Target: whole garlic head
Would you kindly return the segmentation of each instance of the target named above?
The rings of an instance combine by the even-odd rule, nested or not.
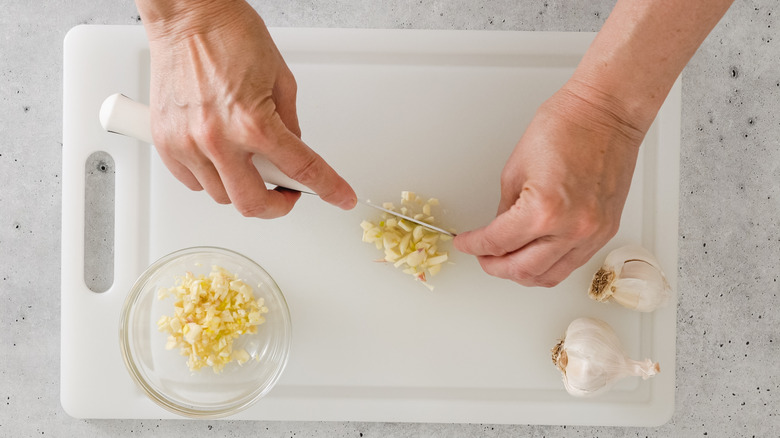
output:
[[[631,245],[618,248],[608,254],[602,266],[594,276],[588,293],[591,298],[600,302],[604,302],[611,299],[627,308],[643,312],[650,312],[667,304],[671,295],[671,288],[654,255],[641,246]]]
[[[620,379],[630,376],[639,376],[646,379],[660,372],[660,365],[648,359],[641,361],[633,360],[626,355],[614,330],[606,322],[591,318],[580,318],[573,321],[568,327],[564,338],[552,350],[552,360],[561,372],[566,390],[569,394],[579,397],[591,397],[607,391]]]

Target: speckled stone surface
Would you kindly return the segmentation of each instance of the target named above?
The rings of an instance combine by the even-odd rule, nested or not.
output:
[[[281,423],[218,421],[99,421],[70,419],[59,404],[60,251],[62,100],[62,38],[76,24],[136,24],[140,20],[132,2],[101,0],[4,0],[0,15],[0,256],[0,436],[157,436],[390,437],[413,436],[452,437],[488,436],[577,437],[780,437],[780,142],[780,5],[774,0],[737,1],[683,72],[683,102],[676,410],[671,422],[659,428],[608,428],[594,427],[339,423]],[[389,0],[381,2],[362,0],[270,0],[253,2],[270,26],[587,31],[599,30],[615,1],[506,0],[486,1],[450,0]]]

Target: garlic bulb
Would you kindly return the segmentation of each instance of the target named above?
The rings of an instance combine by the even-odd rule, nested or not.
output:
[[[590,397],[605,392],[617,381],[628,376],[639,376],[646,379],[660,372],[659,364],[647,359],[643,361],[636,361],[627,357],[615,332],[605,321],[589,318],[580,318],[573,321],[568,327],[564,338],[552,350],[552,361],[562,373],[565,387],[569,394],[579,397]]]
[[[627,308],[643,312],[650,312],[665,305],[668,301],[671,294],[671,289],[655,257],[647,250],[640,246],[633,245],[622,247],[614,250],[608,254],[602,266],[594,276],[588,292],[590,297],[600,302],[604,302],[611,299]]]

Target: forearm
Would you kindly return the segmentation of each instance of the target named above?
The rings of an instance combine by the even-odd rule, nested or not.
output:
[[[597,102],[608,112],[614,114],[632,127],[642,132],[648,129],[674,82],[699,46],[728,9],[733,0],[619,0],[609,17],[573,75],[569,85],[570,90],[582,98]]]

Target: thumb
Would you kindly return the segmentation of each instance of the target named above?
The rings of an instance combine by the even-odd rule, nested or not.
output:
[[[489,224],[479,229],[462,233],[455,237],[453,242],[456,248],[462,252],[478,256],[488,255],[493,256],[501,256],[518,249],[524,246],[539,237],[534,231],[534,216],[527,204],[518,199],[501,213]]]

